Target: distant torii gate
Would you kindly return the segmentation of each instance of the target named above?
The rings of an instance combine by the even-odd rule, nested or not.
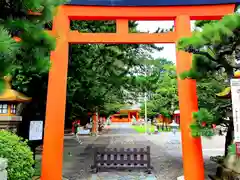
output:
[[[64,127],[65,111],[68,61],[68,49],[69,43],[77,44],[92,43],[110,43],[119,44],[136,43],[141,44],[164,43],[176,43],[180,37],[191,36],[190,20],[217,20],[227,14],[234,12],[235,4],[212,5],[186,6],[170,6],[173,5],[171,1],[169,6],[154,5],[150,7],[144,5],[140,6],[89,6],[81,3],[87,0],[71,0],[75,1],[75,5],[63,5],[58,8],[57,14],[54,18],[52,31],[53,35],[57,36],[57,45],[55,50],[51,55],[52,65],[49,76],[47,104],[42,163],[42,180],[62,180],[62,174]],[[192,112],[197,111],[198,107],[196,89],[196,82],[193,80],[182,80],[178,79],[179,103],[180,103],[183,163],[185,180],[204,180],[204,166],[201,147],[201,142],[200,138],[192,138],[189,126],[192,120]],[[146,33],[129,33],[128,20],[175,20],[175,32],[150,34]],[[117,29],[116,33],[82,33],[70,30],[70,20],[116,20]],[[190,69],[192,60],[191,54],[181,51],[177,51],[176,55],[177,59],[177,72],[178,74],[186,70]],[[92,0],[87,2],[95,2],[100,3],[103,1],[96,1]],[[144,1],[145,2],[153,2],[152,0]],[[167,0],[162,0],[166,5]],[[127,2],[133,2],[133,0],[128,0]]]

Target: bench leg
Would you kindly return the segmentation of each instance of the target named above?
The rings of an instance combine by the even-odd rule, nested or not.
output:
[[[147,174],[151,174],[152,169],[150,168],[149,167],[146,171]]]
[[[94,168],[93,171],[94,173],[98,173],[98,168]]]
[[[98,168],[94,165],[91,166],[91,170],[93,173],[97,173],[98,172]]]

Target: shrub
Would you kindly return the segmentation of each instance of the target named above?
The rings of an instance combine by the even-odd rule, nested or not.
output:
[[[28,145],[27,146],[27,141],[23,141],[23,139],[12,133],[5,130],[0,130],[0,157],[8,159],[8,166],[7,170],[8,174],[8,179],[11,180],[31,180],[34,173],[33,164],[34,164],[33,155]]]

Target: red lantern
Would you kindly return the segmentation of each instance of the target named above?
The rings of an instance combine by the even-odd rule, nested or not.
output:
[[[206,126],[206,122],[202,122],[201,124],[203,128],[204,127]]]
[[[75,133],[75,124],[78,122],[74,121],[72,123],[72,133]]]
[[[236,142],[235,145],[236,143],[236,155],[239,156],[240,156],[240,142]]]
[[[215,129],[216,128],[216,124],[212,124],[212,128]]]

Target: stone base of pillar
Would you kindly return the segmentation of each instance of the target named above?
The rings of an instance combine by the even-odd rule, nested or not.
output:
[[[184,180],[184,176],[179,176],[178,178],[177,176],[177,180]]]
[[[35,176],[31,179],[34,180],[40,180],[42,178],[39,176]],[[62,180],[70,180],[64,177],[62,177]]]

